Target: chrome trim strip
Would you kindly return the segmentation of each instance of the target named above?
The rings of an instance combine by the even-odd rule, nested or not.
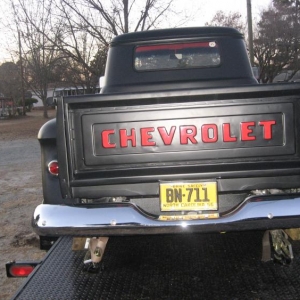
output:
[[[267,228],[278,227],[278,221],[282,220],[291,219],[300,226],[300,195],[268,195],[264,196],[253,196],[248,198],[240,205],[230,213],[222,215],[217,219],[207,219],[180,221],[162,221],[153,216],[148,215],[139,209],[136,205],[129,203],[108,203],[96,206],[72,206],[41,204],[35,210],[32,221],[32,225],[35,232],[40,235],[52,235],[54,236],[67,235],[77,236],[82,235],[96,236],[104,233],[112,235],[127,234],[140,234],[169,233],[185,231],[219,231],[223,228],[227,230],[244,230],[258,228]],[[263,226],[258,225],[261,221],[265,222]],[[248,226],[249,222],[253,225]],[[282,227],[279,228],[284,228],[284,221]]]

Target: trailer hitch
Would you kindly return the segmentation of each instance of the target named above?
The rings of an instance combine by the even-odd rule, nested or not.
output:
[[[294,257],[293,254],[292,246],[288,239],[288,236],[283,230],[279,229],[277,230],[269,230],[264,233],[263,240],[263,246],[262,261],[265,262],[272,260],[283,265],[286,265],[291,263]]]
[[[88,238],[86,242],[86,248],[88,249],[84,258],[84,269],[89,272],[92,273],[97,273],[101,269],[101,265],[100,263],[103,257],[105,251],[106,245],[108,241],[108,237],[100,237],[96,238]]]

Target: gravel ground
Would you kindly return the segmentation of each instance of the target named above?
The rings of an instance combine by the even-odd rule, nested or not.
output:
[[[39,144],[36,137],[39,129],[47,120],[43,116],[43,112],[38,110],[29,113],[23,117],[18,117],[11,119],[0,120],[0,229],[0,247],[1,251],[0,262],[0,299],[5,300],[11,298],[17,289],[25,279],[20,279],[6,278],[5,267],[5,263],[12,260],[39,260],[45,255],[44,251],[39,250],[39,241],[37,236],[33,232],[31,228],[31,217],[35,207],[42,201],[41,175],[40,168],[40,153]],[[49,118],[55,117],[55,111],[49,111]]]

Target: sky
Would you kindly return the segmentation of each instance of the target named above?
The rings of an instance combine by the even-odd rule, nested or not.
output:
[[[199,17],[189,23],[193,26],[203,26],[206,22],[210,21],[218,10],[224,11],[225,13],[234,12],[240,12],[242,16],[246,18],[247,14],[247,0],[184,0],[185,6],[188,10],[190,3],[195,11],[198,9],[199,13]],[[258,19],[260,12],[264,9],[268,8],[272,1],[270,0],[251,0],[252,8],[252,16],[254,20]]]
[[[173,8],[179,11],[185,10],[187,14],[194,13],[195,17],[191,20],[184,24],[184,26],[204,26],[206,22],[210,21],[218,10],[222,10],[226,13],[233,12],[240,12],[246,22],[247,10],[247,0],[177,0],[178,5]],[[11,60],[9,53],[6,50],[7,44],[9,43],[9,39],[7,38],[9,35],[4,28],[0,25],[0,63]],[[258,20],[260,12],[265,9],[271,4],[271,0],[251,0],[252,6],[252,10],[253,24],[255,24],[255,20]],[[0,0],[0,11],[4,11],[6,10],[5,6],[7,2]],[[143,0],[137,0],[140,1],[145,1]]]

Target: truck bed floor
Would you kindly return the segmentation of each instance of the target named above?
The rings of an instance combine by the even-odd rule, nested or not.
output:
[[[103,259],[102,268],[98,274],[91,274],[84,271],[83,264],[84,251],[71,252],[72,241],[70,237],[60,238],[51,249],[41,264],[17,292],[13,299],[53,299],[57,300],[72,299],[183,299],[279,299],[300,299],[300,241],[292,241],[295,258],[291,265],[284,266],[271,262],[261,263],[261,246],[263,232],[244,232],[242,233],[157,236],[113,237],[109,239],[105,254]]]

